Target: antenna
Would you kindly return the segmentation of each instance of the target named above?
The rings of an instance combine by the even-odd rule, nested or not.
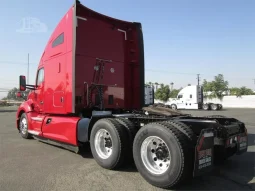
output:
[[[29,52],[28,54],[28,62],[27,75],[27,84],[29,84]]]

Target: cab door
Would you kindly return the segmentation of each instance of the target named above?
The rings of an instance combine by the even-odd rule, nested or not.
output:
[[[45,117],[43,114],[44,110],[44,68],[42,67],[38,69],[36,79],[36,86],[34,92],[34,96],[33,103],[34,109],[31,113],[30,111],[30,117],[31,117],[29,133],[36,135],[38,135],[42,133],[41,130],[42,124]]]
[[[177,101],[177,108],[180,109],[185,109],[185,105],[184,101],[183,94],[178,94],[177,99],[176,103]]]
[[[36,84],[35,97],[35,101],[34,99],[35,108],[34,108],[37,113],[43,113],[44,111],[44,68],[42,67],[38,69],[36,80]]]

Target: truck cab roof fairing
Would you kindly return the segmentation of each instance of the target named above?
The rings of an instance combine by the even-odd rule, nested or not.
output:
[[[58,23],[55,27],[50,36],[47,42],[43,53],[41,57],[41,59],[48,54],[44,54],[47,53],[47,49],[50,47],[51,47],[52,42],[57,38],[58,34],[57,32],[61,26],[60,26],[65,19],[70,16],[72,16],[73,10],[74,12],[75,5],[73,5],[73,6],[68,9],[68,10],[64,15],[59,21]]]
[[[103,18],[108,21],[115,21],[119,23],[122,22],[124,24],[128,24],[132,23],[132,22],[124,20],[122,20],[115,18],[111,17],[107,15],[102,14],[91,9],[90,9],[87,7],[81,4],[76,4],[77,8],[76,6],[76,16],[82,16],[84,12],[85,13],[89,13],[87,14],[91,17],[99,17]]]
[[[72,51],[73,49],[72,72],[73,70],[72,77],[73,84],[72,89],[72,113],[74,113],[76,109],[75,106],[76,105],[75,101],[77,92],[76,91],[75,87],[78,82],[75,80],[78,80],[74,77],[77,75],[76,72],[76,62],[77,62],[75,54],[77,53],[77,47],[76,40],[77,36],[78,19],[84,20],[93,19],[97,19],[107,23],[111,23],[112,27],[118,26],[119,30],[128,30],[130,28],[127,28],[133,25],[133,24],[134,23],[122,20],[121,20],[104,15],[93,10],[83,5],[78,1],[77,0],[74,6],[73,17],[73,46]],[[124,32],[125,36],[126,35],[125,31]]]

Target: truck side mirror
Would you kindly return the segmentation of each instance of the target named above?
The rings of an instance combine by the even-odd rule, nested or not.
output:
[[[20,75],[19,78],[19,90],[21,91],[25,91],[26,89],[26,77],[22,75]]]

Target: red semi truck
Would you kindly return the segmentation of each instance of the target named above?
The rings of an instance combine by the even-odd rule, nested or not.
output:
[[[240,154],[247,151],[247,132],[245,124],[236,119],[219,116],[195,117],[165,108],[153,106],[153,102],[145,104],[144,61],[144,51],[142,27],[140,23],[122,21],[98,13],[87,8],[77,0],[64,16],[57,26],[50,38],[43,53],[38,67],[35,85],[26,85],[26,77],[21,75],[19,79],[20,91],[31,90],[26,100],[19,106],[16,117],[17,129],[24,139],[33,138],[69,149],[77,153],[86,143],[90,143],[91,150],[94,158],[99,165],[107,169],[116,169],[125,164],[133,161],[142,177],[151,184],[158,187],[167,188],[177,185],[189,178],[201,175],[212,169],[215,160],[223,160],[235,154]]]

